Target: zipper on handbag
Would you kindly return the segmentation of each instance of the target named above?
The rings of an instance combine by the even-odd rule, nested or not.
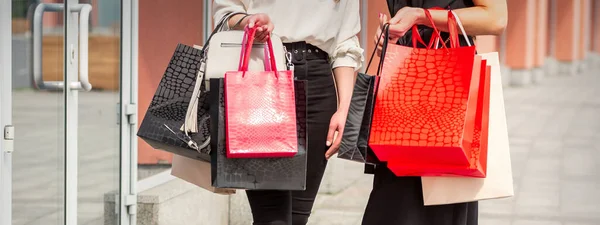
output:
[[[221,47],[240,47],[243,46],[239,43],[221,43]],[[264,44],[255,44],[257,43],[253,44],[253,48],[264,48]]]

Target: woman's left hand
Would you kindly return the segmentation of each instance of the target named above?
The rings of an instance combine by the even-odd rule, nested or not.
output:
[[[327,143],[326,143],[329,148],[325,154],[327,160],[336,153],[338,152],[341,142],[342,136],[344,129],[348,113],[348,110],[341,109],[334,113],[330,121],[329,130],[327,136]]]

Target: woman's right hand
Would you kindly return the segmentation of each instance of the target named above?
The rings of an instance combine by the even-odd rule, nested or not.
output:
[[[265,42],[273,30],[274,26],[270,19],[268,15],[262,13],[256,14],[255,14],[248,16],[246,25],[250,28],[257,27],[256,33],[255,36],[256,41],[261,42]]]
[[[382,36],[382,30],[384,26],[388,21],[387,15],[380,13],[379,16],[379,24],[378,28],[374,37],[374,42],[376,46],[377,54],[380,57],[383,46],[383,40],[384,38],[388,38],[390,42],[395,43],[398,41],[399,37],[386,37],[384,33]],[[391,28],[390,26],[390,36],[392,36]],[[377,40],[380,38],[381,36],[381,40]]]
[[[408,7],[403,7],[398,11],[394,17],[389,20],[388,19],[387,15],[379,13],[379,27],[377,31],[374,40],[376,44],[382,30],[383,26],[387,23],[389,23],[389,37],[382,36],[382,38],[388,38],[390,42],[395,43],[414,25],[419,24],[425,24],[424,20],[426,19],[424,9],[420,8]],[[378,55],[380,55],[384,41],[380,41],[377,49]]]

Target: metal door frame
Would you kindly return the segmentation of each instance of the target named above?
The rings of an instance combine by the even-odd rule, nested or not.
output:
[[[11,59],[12,49],[12,7],[11,0],[0,0],[0,33],[0,131],[3,133],[0,136],[0,225],[10,225],[12,221],[11,211],[12,207],[12,153],[11,155],[13,141],[6,138],[5,129],[12,124],[12,63]]]
[[[137,134],[138,120],[137,116],[138,88],[138,30],[139,0],[121,0],[121,55],[120,110],[120,147],[121,151],[120,156],[120,198],[116,203],[119,207],[119,217],[120,225],[136,225],[137,206]]]
[[[115,204],[119,211],[119,225],[136,225],[136,218],[137,149],[137,140],[136,136],[137,128],[137,55],[138,33],[138,0],[121,0],[121,37],[120,114],[120,178],[120,195]],[[79,71],[77,67],[80,56],[87,59],[87,51],[80,52],[76,43],[79,35],[78,16],[79,0],[64,0],[64,7],[64,56],[64,85],[52,82],[48,82],[50,88],[59,88],[63,89],[65,104],[65,197],[64,203],[65,211],[64,219],[66,225],[77,225],[77,138],[68,138],[77,136],[77,103],[78,93],[76,89],[89,89],[83,77],[78,80]],[[14,131],[11,126],[12,120],[12,24],[12,0],[0,0],[0,55],[0,132],[4,133],[0,137],[0,225],[10,225],[12,221],[12,156]],[[87,66],[82,66],[82,70],[87,71]],[[82,34],[83,38],[87,40],[87,35]],[[86,24],[82,29],[88,29]]]

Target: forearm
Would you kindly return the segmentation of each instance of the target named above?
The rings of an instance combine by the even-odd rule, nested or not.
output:
[[[227,22],[229,28],[233,30],[242,30],[247,25],[248,21],[248,16],[244,14],[238,14],[231,17],[230,18]],[[239,25],[238,23],[239,21]],[[237,23],[237,27],[236,25]]]
[[[463,24],[466,33],[471,36],[482,35],[498,35],[502,33],[507,23],[507,16],[506,1],[502,0],[477,0],[475,2],[476,6],[454,10]],[[447,24],[448,16],[448,12],[445,10],[430,10],[432,16],[436,26],[440,31],[447,32],[449,31]],[[432,26],[423,13],[421,18],[419,18],[418,23],[423,25]]]
[[[341,67],[337,67],[333,69],[338,95],[338,110],[343,110],[347,111],[349,108],[356,77],[355,69],[352,67],[347,67],[343,66]]]

